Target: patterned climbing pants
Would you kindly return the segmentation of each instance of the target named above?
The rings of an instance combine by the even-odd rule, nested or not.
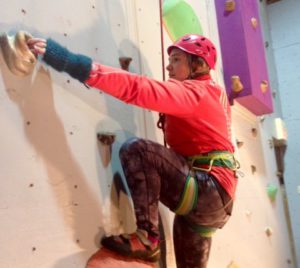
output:
[[[120,158],[124,172],[132,197],[137,221],[137,225],[139,229],[147,230],[150,235],[159,238],[158,219],[159,221],[158,207],[159,201],[161,202],[173,211],[177,208],[184,190],[186,179],[190,169],[187,161],[184,157],[165,147],[157,143],[142,139],[132,138],[124,143],[120,150]],[[231,199],[212,175],[202,172],[195,172],[198,186],[198,200],[196,206],[188,215],[182,216],[176,215],[173,228],[175,254],[176,256],[177,268],[206,268],[211,245],[211,237],[204,237],[191,228],[190,224],[220,228],[224,226],[228,219],[232,209],[232,204]]]

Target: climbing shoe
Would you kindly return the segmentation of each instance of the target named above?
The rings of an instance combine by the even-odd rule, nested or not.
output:
[[[144,231],[138,229],[135,233],[129,234],[122,234],[117,236],[113,236],[105,237],[101,240],[101,244],[106,248],[121,255],[142,260],[152,262],[156,262],[160,257],[160,248],[158,243],[152,243],[147,237]]]

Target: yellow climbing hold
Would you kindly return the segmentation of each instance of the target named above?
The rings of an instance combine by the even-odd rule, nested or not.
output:
[[[231,77],[231,87],[234,92],[238,93],[242,91],[244,87],[243,86],[242,82],[240,81],[240,77],[236,75],[235,75]]]
[[[235,10],[235,8],[236,4],[234,0],[226,0],[225,5],[225,10],[229,12],[231,12]]]
[[[266,80],[262,80],[260,86],[261,90],[263,93],[267,92],[268,88],[268,81]]]
[[[236,263],[232,261],[227,267],[228,268],[240,268]]]

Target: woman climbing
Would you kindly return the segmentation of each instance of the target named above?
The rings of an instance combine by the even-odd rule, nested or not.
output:
[[[95,62],[87,56],[75,54],[51,39],[31,38],[27,43],[32,53],[42,55],[42,60],[58,71],[65,72],[86,85],[99,89],[127,103],[155,111],[160,113],[159,125],[163,131],[168,148],[153,141],[137,138],[132,138],[124,143],[120,150],[120,158],[126,179],[131,192],[137,223],[136,233],[105,237],[101,241],[104,247],[123,255],[155,262],[159,257],[158,205],[160,201],[175,213],[173,236],[177,268],[203,268],[207,266],[213,232],[224,226],[231,214],[237,180],[235,174],[237,167],[233,154],[234,149],[231,140],[231,123],[230,108],[225,90],[215,83],[210,76],[210,70],[215,68],[217,54],[216,49],[212,42],[204,36],[190,34],[182,37],[168,48],[169,62],[167,69],[170,78],[164,82],[131,73]]]

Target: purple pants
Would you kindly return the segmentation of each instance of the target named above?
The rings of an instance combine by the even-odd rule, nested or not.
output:
[[[175,211],[180,201],[190,169],[188,162],[184,157],[165,147],[157,143],[148,140],[133,138],[123,144],[120,150],[120,156],[121,162],[132,197],[137,221],[137,225],[139,229],[146,230],[151,236],[159,238],[159,220],[158,207],[159,201],[166,205],[170,210]],[[192,226],[203,226],[219,228],[223,227],[228,219],[232,209],[232,200],[218,183],[214,176],[205,172],[196,171],[195,175],[198,186],[198,200],[196,206],[188,215],[182,216],[176,215],[173,228],[175,255],[176,255],[177,268],[206,268],[211,245],[211,237],[205,237],[198,233]]]

